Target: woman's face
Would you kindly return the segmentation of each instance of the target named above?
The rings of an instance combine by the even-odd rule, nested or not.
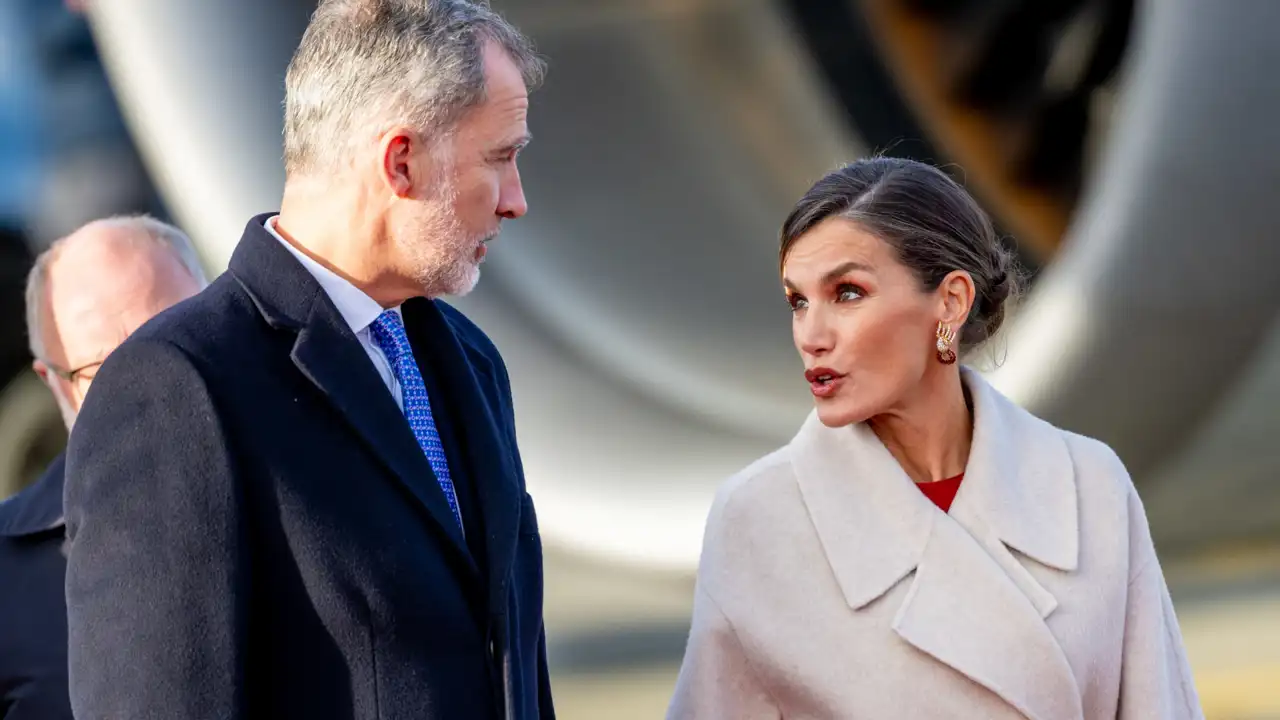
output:
[[[936,358],[936,325],[949,316],[946,282],[936,291],[926,291],[909,268],[898,261],[891,246],[846,218],[832,217],[815,226],[794,243],[783,269],[784,286],[793,312],[793,338],[804,364],[820,420],[831,428],[857,423],[899,407],[919,387],[932,364],[942,369]]]

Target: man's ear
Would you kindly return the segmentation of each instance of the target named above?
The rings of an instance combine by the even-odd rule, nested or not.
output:
[[[414,193],[416,178],[413,161],[421,141],[416,134],[406,128],[394,128],[383,136],[379,147],[382,161],[380,166],[382,180],[392,194],[398,197],[411,197]]]
[[[32,362],[32,367],[34,371],[45,385],[51,389],[52,389],[52,381],[50,377],[50,368],[41,360],[37,359]]]

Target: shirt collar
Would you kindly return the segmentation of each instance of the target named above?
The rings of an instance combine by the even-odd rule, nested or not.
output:
[[[265,229],[285,247],[314,278],[329,297],[340,314],[354,333],[359,333],[368,327],[385,310],[380,304],[348,281],[305,254],[279,234],[275,227],[277,216],[271,216],[264,223]],[[399,313],[401,309],[397,306],[392,310]]]

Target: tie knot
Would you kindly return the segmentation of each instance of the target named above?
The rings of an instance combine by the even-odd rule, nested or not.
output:
[[[413,357],[401,316],[395,310],[386,310],[379,315],[370,326],[371,332],[374,340],[382,351],[388,356],[388,360],[394,365],[403,356]]]

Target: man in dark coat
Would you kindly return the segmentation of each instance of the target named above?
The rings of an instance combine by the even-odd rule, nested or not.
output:
[[[203,271],[189,239],[177,229],[147,217],[122,217],[93,222],[54,244],[38,258],[27,279],[27,329],[36,372],[52,392],[69,430],[101,362],[136,328],[167,307],[193,295],[205,286]],[[0,654],[0,720],[53,720],[71,717],[67,681],[67,615],[64,593],[65,568],[63,506],[64,458],[60,455],[37,482],[0,505]]]
[[[203,293],[140,330],[104,365],[69,446],[67,499],[70,688],[76,715],[88,718],[265,718],[528,719],[553,717],[542,618],[542,557],[534,506],[524,487],[507,371],[497,350],[476,325],[437,297],[469,292],[502,221],[526,213],[515,156],[527,141],[528,91],[543,69],[524,37],[488,8],[456,0],[323,0],[291,61],[286,83],[284,154],[287,180],[280,212],[251,218],[226,272]]]

